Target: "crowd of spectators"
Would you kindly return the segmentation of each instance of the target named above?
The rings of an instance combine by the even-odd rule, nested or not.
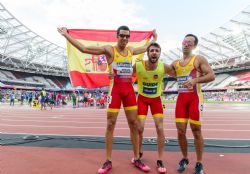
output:
[[[216,101],[233,102],[250,102],[250,91],[235,91],[231,92],[222,91],[218,92],[203,92],[204,97],[205,101]],[[165,97],[163,97],[167,100],[176,100],[177,98],[177,94],[165,94]]]
[[[67,105],[71,106],[71,102],[74,108],[81,107],[85,107],[96,106],[102,108],[106,107],[106,101],[107,95],[105,94],[101,91],[90,92],[86,91],[80,91],[74,90],[76,91],[68,91],[64,92],[46,91],[46,96],[48,99],[48,101],[53,101],[54,105],[59,107],[62,106]],[[41,97],[41,91],[20,90],[10,89],[0,89],[0,103],[7,103],[13,106],[17,103],[21,105],[28,103],[31,107],[33,102],[34,101],[38,101],[38,105],[40,103]]]

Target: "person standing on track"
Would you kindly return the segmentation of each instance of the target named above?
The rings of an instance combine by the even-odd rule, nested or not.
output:
[[[165,64],[159,60],[161,52],[161,46],[157,43],[152,43],[147,47],[147,52],[148,60],[144,61],[136,62],[133,68],[136,73],[138,80],[138,97],[137,101],[138,105],[138,109],[139,131],[139,139],[140,159],[142,156],[142,144],[144,127],[146,118],[148,111],[149,106],[155,123],[157,135],[158,157],[157,163],[157,168],[159,173],[165,173],[166,169],[163,163],[163,159],[165,140],[163,122],[164,115],[163,112],[163,108],[161,99],[162,89],[162,84],[164,76],[166,73],[172,76],[175,76],[175,73],[173,69],[170,65]],[[132,163],[134,162],[132,159]]]
[[[176,73],[178,88],[178,98],[177,98],[175,114],[176,118],[176,125],[178,133],[178,139],[180,147],[183,157],[179,164],[177,171],[179,172],[183,172],[188,164],[189,164],[187,148],[188,147],[186,135],[187,123],[190,122],[190,126],[194,137],[194,142],[197,158],[194,174],[203,174],[202,156],[203,152],[203,148],[204,144],[201,129],[201,117],[203,109],[203,97],[201,89],[201,83],[207,83],[213,81],[215,77],[214,73],[208,62],[204,57],[200,55],[195,55],[191,53],[196,47],[198,43],[198,38],[192,34],[187,34],[182,43],[183,58],[175,61],[171,64],[174,69]]]
[[[115,76],[110,80],[110,89],[108,99],[107,120],[107,124],[105,137],[106,147],[106,161],[103,165],[98,171],[99,174],[104,174],[108,172],[112,167],[111,156],[113,140],[113,134],[117,119],[120,108],[122,101],[130,130],[130,135],[133,146],[134,158],[135,160],[134,165],[143,171],[148,171],[149,167],[144,164],[139,158],[139,143],[137,115],[137,109],[136,98],[132,84],[132,75],[133,71],[132,64],[132,56],[140,54],[146,52],[148,44],[144,46],[135,48],[131,47],[127,47],[128,42],[130,37],[130,29],[126,26],[120,26],[117,30],[117,42],[116,46],[106,45],[107,46],[96,47],[92,46],[92,47],[85,46],[69,35],[66,28],[58,28],[58,32],[64,36],[69,42],[82,52],[85,53],[97,55],[105,54],[109,67],[110,72]],[[156,42],[157,36],[154,29],[153,35],[154,39],[151,42]]]

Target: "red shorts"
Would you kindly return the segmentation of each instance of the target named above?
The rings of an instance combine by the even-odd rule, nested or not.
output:
[[[128,83],[122,82],[124,83],[116,83],[112,86],[110,87],[110,91],[108,97],[107,95],[108,108],[107,112],[119,112],[119,110],[121,106],[121,101],[123,104],[124,110],[137,110],[137,106],[135,93],[131,82],[126,82]]]
[[[202,115],[203,107],[203,97],[201,93],[200,97],[196,92],[187,92],[185,93],[179,93],[178,96],[176,104],[175,117],[176,115],[176,122],[182,122],[186,123],[186,122],[190,121],[190,123],[201,125],[201,121],[200,119]]]
[[[163,109],[161,99],[160,97],[152,98],[145,97],[139,94],[138,97],[137,104],[138,102],[138,118],[145,119],[147,115],[148,111],[148,107],[150,107],[151,112],[154,118],[155,117],[163,117]]]

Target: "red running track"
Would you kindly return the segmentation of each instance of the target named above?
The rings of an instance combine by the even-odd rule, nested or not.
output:
[[[18,106],[12,107],[5,105],[0,105],[0,131],[3,133],[24,134],[49,134],[93,136],[103,136],[105,131],[106,121],[106,117],[105,110],[101,110],[86,108],[73,109],[69,107],[43,111],[25,106],[21,107]],[[2,146],[0,149],[0,173],[7,174],[90,174],[97,173],[98,168],[100,167],[104,159],[105,153],[103,149],[64,148],[31,147],[11,146]],[[249,105],[216,105],[208,104],[204,116],[203,133],[205,138],[228,139],[249,139],[250,131],[250,118]],[[238,173],[245,174],[249,174],[249,162],[250,154],[246,153],[213,153],[205,152],[203,161],[205,169],[205,174],[234,174]],[[130,160],[132,156],[132,152],[127,150],[114,150],[112,155],[113,169],[107,174],[139,174],[143,173],[130,164]],[[174,105],[169,105],[166,112],[165,125],[165,132],[168,137],[176,138],[176,130],[174,120]],[[164,163],[167,164],[167,174],[176,174],[176,167],[181,157],[180,152],[170,152],[166,151],[164,155]],[[116,126],[115,135],[128,137],[129,132],[124,112],[121,112]],[[151,168],[150,173],[155,174],[157,173],[155,164],[157,153],[153,151],[145,151],[143,159]],[[147,122],[145,132],[145,137],[150,137],[155,136],[155,130],[152,118],[149,116]],[[183,174],[192,174],[195,163],[195,153],[189,153],[190,164]]]
[[[35,134],[57,135],[100,136],[104,136],[106,125],[106,109],[80,108],[74,109],[69,107],[63,108],[56,108],[52,110],[47,110],[43,111],[25,106],[18,106],[12,107],[5,105],[0,105],[0,132],[4,133]],[[229,104],[206,104],[204,112],[202,130],[205,138],[226,139],[250,139],[250,108],[248,104],[235,105]],[[165,112],[166,116],[164,120],[165,135],[169,138],[176,138],[176,131],[174,117],[174,104],[169,104]],[[115,136],[122,136],[129,137],[129,131],[124,112],[121,109],[115,130]],[[151,114],[146,121],[145,132],[144,137],[156,137],[156,132]],[[192,137],[190,129],[188,132],[188,137]]]

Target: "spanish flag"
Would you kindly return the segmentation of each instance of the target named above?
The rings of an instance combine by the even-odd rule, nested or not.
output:
[[[82,53],[67,41],[68,64],[68,68],[71,81],[73,87],[81,86],[87,88],[96,88],[110,85],[109,84],[108,71],[108,66],[105,55],[93,55]],[[116,30],[105,30],[83,29],[68,29],[69,34],[80,42],[86,46],[99,46],[110,45],[115,46],[117,43]],[[128,46],[134,47],[138,47],[143,46],[148,42],[153,34],[153,31],[130,31],[130,37]],[[143,54],[132,57],[134,60],[143,58]]]

